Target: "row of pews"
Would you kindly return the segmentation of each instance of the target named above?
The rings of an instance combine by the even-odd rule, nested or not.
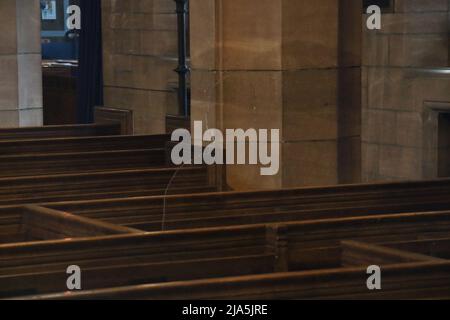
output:
[[[172,166],[168,158],[171,143],[168,136],[119,136],[120,126],[114,133],[114,125],[90,125],[86,135],[87,126],[72,126],[67,130],[51,128],[30,129],[0,132],[0,165],[2,169],[0,184],[0,297],[6,299],[338,299],[450,299],[450,180],[353,185],[250,192],[223,191],[223,169],[199,166],[178,168]],[[82,269],[82,290],[68,292],[66,268],[75,264]],[[367,286],[367,268],[372,265],[380,266],[382,273],[382,290],[369,290]],[[52,139],[45,129],[61,134]],[[34,137],[27,136],[27,130],[35,133]]]
[[[22,204],[55,201],[82,200],[134,196],[215,191],[220,184],[219,168],[202,166],[194,166],[179,168],[172,166],[169,160],[170,148],[169,135],[141,136],[120,136],[120,125],[110,124],[94,125],[64,126],[44,127],[40,132],[38,128],[18,129],[0,129],[0,205]],[[57,138],[49,138],[54,132]]]

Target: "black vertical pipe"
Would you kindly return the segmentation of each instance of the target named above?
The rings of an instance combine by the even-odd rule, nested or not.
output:
[[[90,123],[94,121],[94,107],[103,105],[103,100],[102,45],[102,25],[101,20],[102,16],[101,12],[101,0],[82,0],[79,2],[82,14],[81,21],[81,29],[79,32],[79,64],[77,82],[77,87],[78,123]]]
[[[188,0],[175,0],[176,4],[176,9],[178,24],[178,66],[175,70],[179,76],[179,83],[178,92],[179,108],[181,112],[183,112],[185,117],[189,117],[190,112],[189,108],[188,93],[187,82],[189,70],[187,63],[187,40],[188,28],[187,24],[188,6]]]

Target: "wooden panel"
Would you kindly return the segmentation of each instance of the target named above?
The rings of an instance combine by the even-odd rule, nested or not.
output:
[[[68,137],[93,136],[98,136],[119,135],[121,132],[120,124],[114,123],[115,124],[110,123],[106,124],[96,124],[74,125],[53,126],[35,127],[11,128],[4,128],[0,129],[0,140],[9,140],[49,138]]]
[[[160,167],[164,166],[166,162],[165,155],[165,149],[152,149],[124,150],[112,151],[76,152],[45,154],[19,155],[0,156],[0,177],[10,177],[27,176],[85,172],[105,171],[145,168]]]
[[[450,210],[450,200],[447,196],[450,188],[450,180],[443,180],[432,183],[426,182],[377,185],[344,186],[325,188],[253,192],[230,192],[190,195],[186,194],[167,197],[165,201],[161,198],[120,199],[122,200],[79,202],[75,204],[67,203],[58,204],[56,208],[95,218],[104,219],[109,222],[127,225],[150,231],[157,229],[164,205],[166,216],[166,227],[170,230],[188,228],[197,228],[266,223],[270,223],[371,215],[379,215],[389,213],[420,212],[434,210]]]
[[[242,255],[234,257],[220,257],[189,260],[173,261],[169,260],[157,263],[143,263],[127,265],[113,265],[97,268],[82,268],[82,281],[83,290],[88,290],[128,285],[135,283],[154,283],[170,281],[179,281],[189,279],[203,279],[219,277],[269,273],[273,271],[273,255],[266,254],[258,255]],[[0,297],[4,297],[53,292],[61,292],[67,290],[66,284],[67,276],[63,267],[58,271],[35,273],[24,275],[13,275],[0,278]]]
[[[364,243],[353,241],[343,241],[341,244],[341,252],[342,266],[346,267],[357,266],[365,266],[376,265],[382,267],[386,265],[413,262],[430,262],[437,261],[444,262],[445,260],[423,255],[422,254],[412,253],[377,245]]]
[[[308,282],[322,290],[326,289],[330,280],[343,286],[325,290],[317,295],[363,294],[370,293],[365,286],[366,275],[365,271],[354,279],[363,280],[358,287],[366,290],[353,292],[355,282],[346,287],[347,278],[336,278],[336,274],[348,272],[351,277],[355,269],[334,269],[340,267],[342,249],[340,243],[342,239],[376,242],[386,240],[415,239],[419,237],[437,237],[442,233],[450,233],[450,216],[447,212],[437,213],[411,214],[312,221],[266,226],[261,225],[249,227],[217,228],[198,230],[187,230],[172,232],[160,232],[141,235],[128,235],[68,241],[56,241],[26,245],[0,245],[0,274],[17,276],[21,274],[56,271],[63,267],[69,261],[77,261],[83,268],[118,265],[130,265],[134,263],[144,263],[206,258],[219,257],[235,257],[244,253],[253,255],[271,252],[277,254],[273,267],[285,265],[291,270],[307,269],[311,271],[297,274],[308,281],[297,283],[298,287],[282,288],[287,295],[300,290],[299,297],[303,295]],[[423,281],[413,282],[418,288],[426,282],[426,290],[439,288],[440,285],[449,288],[450,283],[442,282],[443,278],[437,274],[426,276],[422,273]],[[437,260],[415,256],[412,260],[417,259],[429,267],[442,264]],[[405,289],[407,285],[405,278],[416,275],[405,274],[401,276],[397,275],[402,282],[394,281],[393,285]],[[400,258],[412,259],[405,252]],[[233,290],[227,294],[238,294],[239,290]],[[190,298],[190,293],[183,292],[186,298]],[[386,266],[383,266],[383,280],[385,276]],[[329,270],[312,271],[313,268]],[[374,261],[380,261],[378,257],[374,257]],[[423,272],[420,268],[415,272]],[[395,255],[390,251],[391,258]],[[323,277],[320,282],[317,277]]]
[[[446,238],[442,239],[419,239],[403,241],[393,242],[386,242],[382,245],[390,248],[394,248],[398,250],[402,250],[426,255],[450,260],[450,238]]]
[[[100,172],[50,175],[26,177],[0,178],[0,205],[5,205],[52,202],[75,200],[84,200],[120,198],[184,193],[209,192],[215,189],[214,185],[209,185],[207,170],[203,165],[198,167],[169,168],[138,170],[131,170],[108,172]],[[159,199],[161,206],[163,201]]]
[[[382,290],[368,291],[366,284],[367,276],[365,268],[357,268],[309,271],[309,272],[282,273],[267,275],[260,275],[204,280],[183,281],[181,282],[133,286],[66,294],[28,297],[28,299],[139,299],[160,300],[200,300],[223,299],[227,300],[270,299],[429,299],[450,299],[450,263],[426,263],[403,264],[390,266],[383,268],[383,275]]]
[[[130,135],[134,134],[133,113],[131,110],[107,107],[102,107],[99,106],[95,107],[94,118],[96,123],[121,123],[121,134],[126,135]]]
[[[27,206],[23,212],[22,226],[28,238],[39,240],[58,239],[77,237],[88,237],[119,234],[140,233],[140,230],[118,226],[107,223],[73,215],[68,213],[54,210],[37,206]]]
[[[9,208],[5,212],[0,218],[0,244],[16,242],[23,242],[40,240],[61,239],[75,237],[91,237],[95,236],[134,233],[143,232],[135,229],[119,226],[83,217],[77,216],[64,212],[36,206],[29,206],[25,207]]]
[[[52,241],[0,246],[1,255],[0,260],[0,296],[11,296],[31,289],[40,292],[63,290],[66,282],[59,281],[68,265],[75,263],[83,269],[83,288],[108,287],[114,285],[123,285],[134,283],[156,282],[220,276],[273,272],[275,256],[272,249],[267,246],[265,227],[259,227],[250,229],[236,230],[231,234],[226,230],[212,232],[208,230],[190,233],[186,235],[165,233],[102,237],[68,241]]]
[[[291,270],[306,270],[335,267],[337,257],[341,257],[341,249],[340,242],[344,240],[353,240],[378,244],[383,242],[390,241],[412,240],[420,238],[444,238],[450,235],[450,216],[448,212],[414,213],[347,218],[287,223],[283,225],[283,232],[289,247],[288,259]]]
[[[165,148],[167,141],[171,138],[167,135],[144,135],[142,136],[115,136],[93,137],[77,137],[61,138],[43,139],[21,140],[16,140],[0,141],[0,155],[14,155],[39,154],[78,152],[112,151],[140,149]]]
[[[77,71],[71,68],[59,67],[53,68],[43,68],[43,85],[44,125],[55,125],[76,124],[77,122],[78,114],[77,116],[76,78],[72,73]]]

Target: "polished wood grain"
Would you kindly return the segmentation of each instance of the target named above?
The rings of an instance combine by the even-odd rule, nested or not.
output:
[[[96,123],[120,123],[121,127],[121,135],[130,135],[134,134],[134,125],[133,112],[132,110],[116,108],[101,106],[97,106],[94,110],[94,119]]]
[[[349,270],[343,267],[342,240],[355,240],[372,243],[422,238],[438,238],[450,234],[450,212],[437,212],[439,213],[398,214],[375,217],[363,217],[310,221],[292,223],[238,227],[186,230],[145,234],[114,236],[65,241],[55,241],[22,245],[13,244],[0,246],[0,274],[5,282],[0,287],[5,288],[11,293],[14,285],[7,285],[8,281],[12,281],[22,288],[18,283],[32,283],[41,285],[32,289],[38,292],[58,290],[48,282],[43,280],[53,268],[55,276],[69,261],[77,261],[87,272],[92,268],[99,268],[108,274],[110,268],[114,269],[115,264],[127,266],[128,270],[135,270],[135,264],[182,260],[187,260],[217,257],[238,257],[244,253],[253,255],[268,254],[271,258],[270,269],[277,272],[294,272],[303,271],[308,274],[320,269],[325,277],[331,277],[338,268],[342,272]],[[164,268],[161,275],[153,280],[155,283],[183,279],[196,279],[197,269],[188,270],[183,268]],[[105,277],[103,281],[93,276],[94,282],[90,283],[85,281],[86,288],[104,287],[122,285],[128,280],[133,282],[137,280],[138,274],[129,275],[119,272],[115,281],[109,283],[111,276]],[[442,264],[439,260],[431,258],[429,260],[410,256],[411,260],[435,264]],[[184,298],[197,298],[193,291],[184,292]],[[382,267],[404,263],[404,261],[389,261]],[[142,273],[141,283],[150,282],[147,273]],[[305,285],[302,281],[295,290],[303,290]],[[31,281],[22,281],[21,273],[27,279],[42,279]],[[343,279],[330,278],[338,282]],[[222,269],[221,277],[226,275]],[[324,295],[333,293],[324,291]],[[59,282],[60,289],[64,283]],[[218,283],[214,279],[210,283]],[[427,290],[433,288],[426,285]],[[381,261],[376,257],[375,262]],[[433,225],[440,228],[433,229]],[[434,287],[435,282],[429,284]],[[318,286],[325,285],[319,282]],[[229,294],[237,294],[233,291]]]
[[[115,151],[124,150],[153,149],[164,149],[167,143],[171,138],[167,135],[140,135],[136,136],[120,136],[86,137],[68,137],[39,139],[17,140],[8,140],[4,141],[0,140],[0,156],[9,156],[63,153],[84,152]]]
[[[34,127],[12,128],[0,128],[0,140],[12,140],[27,139],[48,138],[69,137],[92,136],[121,135],[121,128],[119,123],[108,123],[106,124],[93,124],[71,125],[60,125],[54,126]]]
[[[432,181],[367,184],[243,192],[226,191],[225,167],[194,166],[173,167],[168,160],[171,148],[168,135],[148,136],[117,136],[120,131],[105,133],[112,125],[68,126],[0,132],[0,298],[53,299],[312,299],[380,299],[429,298],[450,299],[450,277],[450,179]],[[82,267],[83,292],[67,294],[65,269],[73,263]],[[383,291],[371,291],[366,288],[367,265],[378,264],[383,268]]]
[[[250,192],[228,192],[200,194],[184,194],[165,197],[150,197],[135,199],[117,199],[54,204],[47,204],[59,210],[65,210],[88,217],[150,231],[158,230],[164,206],[166,226],[167,230],[177,230],[189,228],[202,228],[226,226],[336,218],[344,217],[377,215],[391,213],[420,212],[434,210],[450,210],[450,198],[446,196],[450,191],[450,179],[428,182],[393,183],[369,185],[357,185]]]
[[[50,209],[42,207],[31,205],[14,209],[9,209],[7,214],[0,218],[0,244],[15,242],[28,242],[41,240],[60,239],[83,237],[90,237],[108,235],[134,233],[139,233],[143,231],[130,228],[114,225],[100,221],[78,216],[65,212]]]
[[[121,198],[183,193],[210,192],[216,190],[216,186],[210,183],[208,168],[201,166],[178,168],[160,168],[137,170],[103,171],[99,172],[47,175],[24,177],[16,177],[0,178],[0,205],[7,206],[11,205],[66,201]],[[162,206],[164,201],[160,200]]]
[[[217,279],[207,279],[166,283],[132,286],[90,291],[27,297],[27,299],[72,299],[76,300],[91,299],[119,299],[178,300],[182,299],[197,300],[216,300],[220,299],[233,300],[310,299],[426,299],[450,299],[450,263],[418,262],[414,263],[393,265],[383,268],[383,290],[369,291],[366,285],[367,276],[365,267],[322,270],[316,270],[304,272],[280,273],[239,277],[228,277]]]

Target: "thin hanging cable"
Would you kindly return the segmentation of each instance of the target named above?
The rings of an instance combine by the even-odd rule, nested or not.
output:
[[[166,214],[166,210],[167,194],[171,185],[176,177],[178,173],[184,166],[184,164],[182,164],[175,172],[169,181],[164,193],[163,206],[163,210],[162,221],[161,230],[164,231],[165,231]]]

